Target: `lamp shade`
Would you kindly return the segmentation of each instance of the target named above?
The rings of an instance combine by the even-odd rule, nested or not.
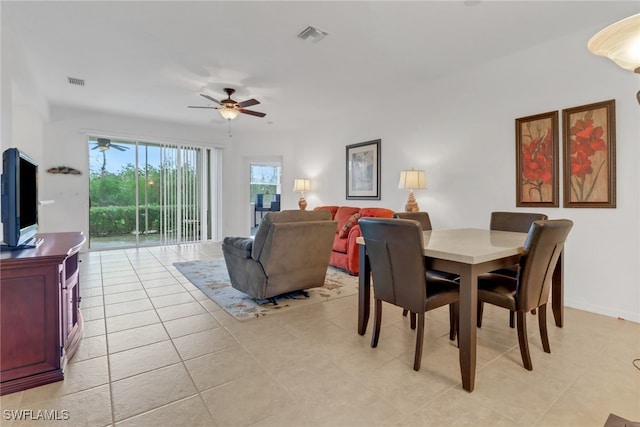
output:
[[[296,179],[294,180],[294,184],[293,191],[300,191],[302,192],[306,191],[310,191],[311,187],[310,183],[310,179],[302,178],[304,179]]]
[[[594,54],[601,56],[607,57],[621,67],[625,69],[640,73],[640,13],[617,22],[603,29],[592,37],[589,41],[587,47]]]
[[[412,169],[410,170],[401,171],[399,183],[398,187],[402,189],[426,189],[426,182],[425,171],[421,170],[416,170]]]
[[[236,118],[239,114],[239,110],[224,106],[226,107],[219,108],[218,110],[222,117],[228,120],[231,120]]]

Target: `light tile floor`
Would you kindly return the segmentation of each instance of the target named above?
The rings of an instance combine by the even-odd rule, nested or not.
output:
[[[469,394],[461,388],[457,349],[448,339],[448,313],[446,308],[428,313],[421,371],[412,371],[415,334],[399,310],[385,304],[380,342],[376,350],[369,347],[371,324],[364,338],[356,333],[357,301],[356,295],[244,322],[236,321],[192,285],[171,264],[176,261],[221,257],[220,244],[194,244],[179,246],[93,252],[82,255],[81,286],[84,335],[79,351],[67,367],[64,381],[1,397],[2,426],[38,425],[110,426],[493,426],[602,426],[610,413],[640,422],[640,372],[631,362],[640,356],[640,324],[566,308],[566,327],[549,326],[552,354],[542,352],[536,319],[529,316],[530,345],[534,369],[531,373],[522,367],[515,330],[509,328],[506,311],[487,306],[483,326],[478,333],[478,365],[475,391]],[[60,418],[68,414],[68,421],[12,421],[11,410],[58,410]]]

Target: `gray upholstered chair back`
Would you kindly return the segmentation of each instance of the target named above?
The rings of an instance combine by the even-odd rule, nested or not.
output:
[[[520,261],[520,269],[516,291],[516,310],[521,311],[528,311],[534,309],[547,302],[551,285],[553,273],[559,256],[564,246],[565,241],[573,225],[572,221],[564,219],[557,220],[535,221],[532,225],[525,243],[524,252]]]
[[[266,214],[258,229],[255,238],[225,237],[222,248],[232,286],[237,289],[255,298],[269,298],[295,291],[323,286],[330,258],[331,250],[337,227],[337,221],[331,220],[331,214],[327,211],[290,211],[272,212]]]
[[[493,230],[518,232],[527,233],[534,221],[543,220],[547,220],[549,217],[545,214],[537,213],[515,212],[491,212],[490,229]]]
[[[394,214],[394,218],[405,219],[409,219],[417,221],[421,224],[423,230],[426,231],[432,230],[432,226],[428,212],[398,212]]]
[[[256,232],[252,249],[252,258],[256,260],[260,259],[268,235],[272,224],[277,223],[283,223],[309,221],[314,221],[331,220],[331,213],[323,210],[315,211],[289,210],[285,210],[280,212],[270,212],[265,215],[257,231]]]
[[[405,308],[414,313],[424,313],[426,297],[426,280],[423,250],[423,238],[421,226],[418,222],[412,220],[396,219],[361,218],[359,222],[372,269],[374,293],[376,298]]]

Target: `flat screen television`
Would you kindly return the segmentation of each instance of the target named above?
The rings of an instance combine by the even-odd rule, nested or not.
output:
[[[9,148],[3,152],[3,171],[1,177],[1,218],[3,225],[3,249],[35,247],[35,236],[38,230],[38,166],[36,162],[16,148]]]

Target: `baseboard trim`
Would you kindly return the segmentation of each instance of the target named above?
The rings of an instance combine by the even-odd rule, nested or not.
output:
[[[620,310],[614,310],[609,307],[607,307],[586,303],[582,301],[569,300],[565,299],[565,306],[611,317],[631,321],[636,323],[640,323],[640,312],[635,312]]]

